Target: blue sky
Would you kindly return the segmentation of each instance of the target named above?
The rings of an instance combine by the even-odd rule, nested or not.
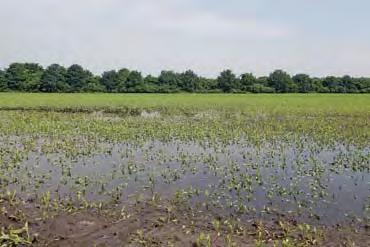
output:
[[[224,0],[57,0],[0,0],[0,67],[6,67],[9,63],[17,61],[29,61],[47,65],[53,63],[68,65],[78,63],[98,73],[108,69],[125,67],[146,73],[158,74],[161,69],[172,69],[178,71],[192,69],[201,75],[216,76],[222,69],[229,68],[237,73],[252,72],[258,75],[267,74],[275,69],[283,69],[293,74],[302,72],[317,76],[332,74],[339,75],[370,76],[370,1],[360,0]]]

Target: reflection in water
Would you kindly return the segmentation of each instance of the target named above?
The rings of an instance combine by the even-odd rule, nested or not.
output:
[[[292,216],[296,218],[324,224],[334,224],[352,220],[369,218],[370,177],[369,166],[370,149],[359,149],[354,146],[347,146],[339,144],[324,146],[304,138],[293,142],[275,141],[253,146],[245,140],[230,144],[198,142],[184,142],[176,141],[166,142],[152,141],[141,144],[126,143],[118,144],[101,144],[101,153],[81,156],[76,159],[66,159],[63,153],[43,154],[36,152],[29,153],[27,159],[22,161],[16,171],[9,172],[9,176],[15,177],[22,181],[21,186],[15,181],[11,182],[9,188],[16,189],[26,198],[42,194],[43,191],[53,191],[52,196],[62,198],[69,197],[73,198],[84,197],[90,201],[125,203],[134,196],[152,197],[153,193],[159,193],[163,198],[185,197],[195,206],[205,207],[221,214],[231,214],[243,217],[257,216],[262,217],[275,217],[279,215]]]

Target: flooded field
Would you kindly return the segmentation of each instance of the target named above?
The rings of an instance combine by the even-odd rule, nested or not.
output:
[[[185,199],[196,206],[203,206],[222,214],[253,216],[261,217],[276,214],[280,214],[325,224],[349,223],[347,221],[368,220],[370,196],[369,148],[361,148],[335,143],[331,145],[320,145],[312,141],[302,139],[292,142],[280,141],[264,143],[257,146],[245,142],[229,143],[205,143],[174,141],[162,142],[154,140],[140,144],[123,143],[119,144],[98,143],[98,152],[79,156],[74,158],[66,157],[65,152],[45,154],[41,152],[42,141],[10,170],[2,173],[4,177],[2,184],[6,184],[9,190],[15,190],[24,200],[37,200],[46,193],[51,193],[52,199],[65,200],[84,200],[106,204],[121,204],[128,203],[132,197],[150,198],[154,195],[169,198]],[[21,143],[15,142],[11,144],[20,147]]]
[[[352,106],[355,110],[351,113],[349,109],[324,103],[321,110],[313,111],[314,106],[294,106],[292,111],[284,104],[266,104],[258,107],[245,98],[236,104],[225,101],[225,106],[207,104],[190,106],[189,102],[174,110],[168,105],[151,107],[129,111],[125,108],[100,108],[85,106],[81,108],[61,108],[55,111],[36,105],[29,109],[11,109],[6,105],[0,112],[0,208],[3,231],[0,240],[14,245],[89,246],[100,244],[120,247],[124,241],[128,246],[225,246],[307,246],[315,245],[331,246],[367,246],[369,239],[370,213],[370,113],[368,104]],[[85,233],[72,238],[58,227],[53,231],[53,226],[69,220],[84,227],[71,230]],[[112,230],[117,223],[132,227],[123,234],[118,230]],[[12,228],[20,242],[15,243],[15,237],[6,240],[5,235],[11,235]],[[90,224],[96,224],[96,229],[90,230]],[[365,95],[361,102],[369,102]]]

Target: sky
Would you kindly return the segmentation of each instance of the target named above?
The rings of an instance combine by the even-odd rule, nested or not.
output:
[[[267,75],[275,69],[283,69],[292,74],[305,73],[315,76],[336,75],[370,76],[370,1],[365,0],[168,0],[0,0],[0,68],[4,68],[13,62],[37,62],[44,66],[57,63],[67,66],[77,63],[98,74],[106,70],[124,68],[135,69],[147,74],[157,75],[161,70],[174,70],[179,72],[190,69],[203,76],[215,76],[224,69],[231,69],[237,73],[251,72],[257,75]]]

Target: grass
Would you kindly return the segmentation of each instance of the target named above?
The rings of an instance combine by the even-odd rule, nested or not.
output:
[[[297,114],[311,114],[315,115],[320,114],[346,114],[353,115],[370,114],[370,95],[348,94],[260,94],[256,95],[252,94],[45,94],[37,93],[33,94],[11,93],[0,93],[0,109],[37,109],[41,108],[52,109],[87,109],[96,110],[128,108],[153,109],[160,110],[166,109],[170,112],[189,111],[195,111],[215,109],[222,110],[237,110],[246,113],[251,112],[253,113],[258,112],[275,113],[284,115],[288,113]]]

